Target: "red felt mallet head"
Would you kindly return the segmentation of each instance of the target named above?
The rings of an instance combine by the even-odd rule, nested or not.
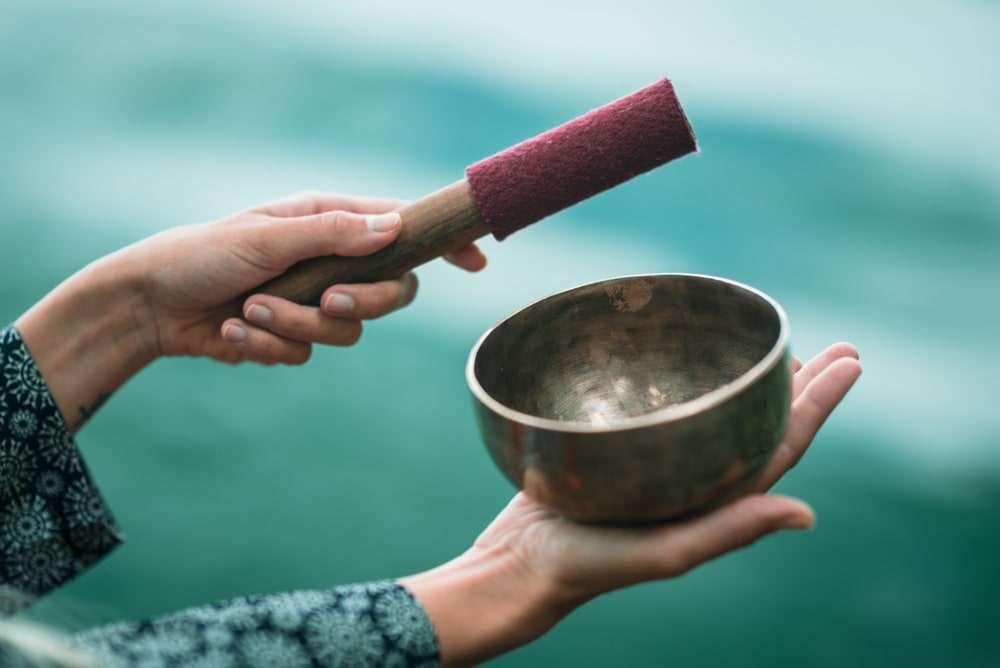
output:
[[[669,81],[664,79],[658,82],[558,127],[487,158],[467,168],[466,173],[476,204],[490,230],[498,240],[517,230],[672,160],[696,150],[695,138]]]

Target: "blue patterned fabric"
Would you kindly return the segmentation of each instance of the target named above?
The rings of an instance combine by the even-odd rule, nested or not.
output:
[[[150,622],[119,624],[83,633],[74,639],[73,644],[108,668],[139,666],[255,667],[338,666],[438,666],[438,653],[434,631],[418,602],[400,585],[387,581],[316,591],[305,591],[244,598],[187,610]]]
[[[97,491],[67,426],[33,360],[14,326],[0,329],[0,493],[0,615],[11,613],[65,582],[105,555],[122,541],[120,530]]]
[[[108,668],[143,666],[227,667],[366,666],[435,666],[440,663],[436,635],[424,610],[408,591],[396,583],[385,581],[318,590],[245,597],[181,611],[155,620],[120,623],[84,632],[70,639],[70,646]],[[91,478],[55,402],[16,329],[9,327],[0,330],[0,527],[0,615],[12,613],[78,574],[121,542],[122,536]],[[0,643],[0,658],[17,656],[17,649]]]

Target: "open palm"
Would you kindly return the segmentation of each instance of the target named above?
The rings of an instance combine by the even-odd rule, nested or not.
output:
[[[812,510],[794,499],[764,494],[801,458],[821,426],[861,374],[857,351],[850,344],[840,343],[828,348],[805,365],[793,360],[792,404],[786,431],[770,462],[742,497],[707,514],[687,521],[647,527],[603,527],[581,524],[556,515],[522,493],[517,495],[477,540],[473,550],[500,550],[511,554],[533,578],[556,588],[568,607],[574,607],[604,592],[645,581],[677,576],[706,561],[749,544],[767,534],[780,529],[808,528],[813,522]]]

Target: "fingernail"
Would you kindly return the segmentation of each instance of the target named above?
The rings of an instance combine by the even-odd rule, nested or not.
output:
[[[246,340],[247,336],[247,330],[242,326],[233,324],[229,324],[223,328],[222,333],[224,339],[232,343],[240,343]]]
[[[324,310],[330,313],[345,313],[353,311],[355,307],[355,300],[350,295],[335,292],[327,298],[324,306]]]
[[[404,307],[411,303],[414,299],[417,287],[417,282],[415,276],[411,271],[403,276],[404,284],[397,307]]]
[[[274,315],[273,311],[269,308],[258,304],[253,304],[246,308],[245,315],[246,319],[254,323],[262,325],[268,325],[273,321]]]
[[[394,212],[384,214],[366,216],[366,223],[369,230],[381,233],[392,231],[400,222],[400,215]]]

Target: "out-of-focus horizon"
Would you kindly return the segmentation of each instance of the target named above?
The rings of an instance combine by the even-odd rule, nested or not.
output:
[[[419,299],[407,310],[367,326],[364,341],[352,350],[319,351],[303,369],[225,368],[187,359],[159,363],[120,392],[78,440],[130,539],[125,547],[51,600],[53,609],[78,601],[90,617],[136,616],[240,593],[401,575],[442,561],[464,547],[510,494],[477,438],[462,377],[464,357],[481,332],[516,309],[555,291],[616,275],[671,271],[718,274],[772,294],[789,311],[794,349],[803,358],[842,338],[859,346],[866,374],[782,488],[815,504],[821,524],[809,537],[780,537],[674,582],[641,587],[594,602],[536,646],[496,662],[510,666],[619,659],[628,665],[722,665],[740,657],[776,665],[988,663],[998,655],[989,639],[1000,623],[989,603],[1000,591],[992,566],[1000,540],[1000,430],[996,371],[1000,366],[1000,147],[999,6],[988,1],[845,3],[823,7],[790,2],[506,2],[501,6],[444,1],[167,3],[12,1],[0,8],[0,195],[2,218],[0,313],[8,322],[63,277],[100,254],[170,226],[210,220],[304,188],[415,198],[460,178],[466,165],[666,76],[674,82],[702,151],[571,208],[500,243],[483,241],[491,267],[470,277],[438,261],[421,269]]]

